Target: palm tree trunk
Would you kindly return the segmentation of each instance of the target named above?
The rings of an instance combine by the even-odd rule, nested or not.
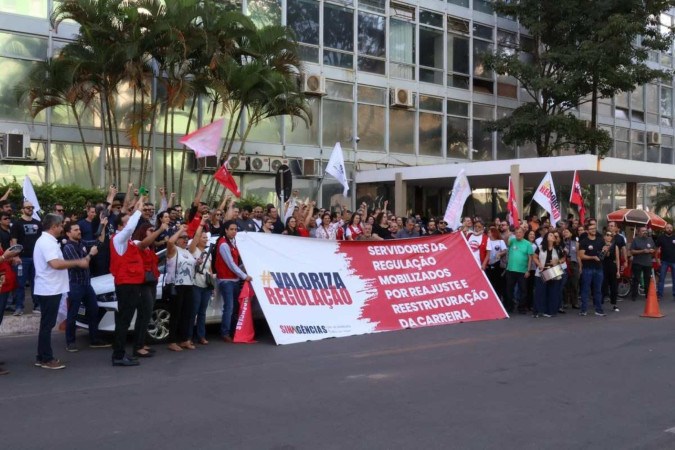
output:
[[[145,161],[144,138],[144,130],[145,126],[144,121],[144,98],[143,79],[141,74],[141,102],[140,109],[141,107],[140,118],[139,141],[140,155],[140,159],[139,176],[138,185],[141,186],[143,181],[142,179],[144,168]]]
[[[77,124],[78,130],[80,136],[87,165],[88,172],[90,180],[91,186],[93,189],[95,186],[94,176],[90,157],[82,129],[81,120],[77,111],[76,107],[73,103],[71,106]]]
[[[147,143],[147,148],[145,156],[144,170],[140,178],[139,186],[142,185],[145,180],[148,170],[150,162],[149,161],[150,155],[152,151],[152,140],[154,139],[155,127],[157,108],[156,104],[152,103],[152,114],[149,133]]]
[[[129,182],[132,182],[132,164],[134,156],[135,151],[135,147],[132,142],[130,149],[128,165],[128,176]],[[133,93],[133,112],[132,116],[135,118],[136,117],[137,103],[136,105],[137,95],[137,88],[134,84]]]
[[[171,109],[171,159],[171,180],[172,192],[176,192],[175,189],[175,169],[174,171],[175,163],[174,158],[175,154],[174,149],[174,129],[175,111],[175,107],[172,106]]]
[[[108,146],[110,153],[110,161],[112,168],[112,183],[120,185],[122,181],[118,178],[118,174],[116,164],[114,143],[112,125],[112,121],[110,109],[110,103],[109,105],[107,94],[105,90],[102,91],[102,97],[105,98],[105,116],[108,122],[108,133],[109,141]]]
[[[168,162],[167,155],[167,140],[169,112],[168,105],[167,101],[167,106],[165,112],[164,124],[163,137],[163,186],[167,186],[168,174],[167,169],[168,171],[167,162]]]
[[[182,156],[180,173],[179,180],[178,194],[178,198],[182,198],[182,190],[184,178],[185,165],[186,155],[186,148],[187,147],[183,146],[182,151]],[[198,96],[196,93],[193,98],[188,118],[188,122],[185,133],[186,135],[189,133],[190,125],[194,112]]]

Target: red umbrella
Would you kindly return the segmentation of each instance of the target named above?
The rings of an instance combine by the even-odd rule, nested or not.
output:
[[[622,208],[607,215],[607,220],[610,221],[621,222],[645,225],[658,230],[662,229],[666,226],[666,221],[654,213],[639,209]]]

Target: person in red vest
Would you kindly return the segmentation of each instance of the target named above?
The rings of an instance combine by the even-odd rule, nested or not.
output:
[[[5,251],[0,244],[0,325],[2,322],[3,315],[9,294],[17,287],[17,279],[16,275],[12,269],[12,260],[20,254],[20,252],[13,252]],[[9,371],[3,368],[0,362],[0,375],[4,375],[9,374]]]
[[[144,283],[141,287],[141,302],[139,306],[134,328],[134,347],[133,356],[138,357],[151,357],[154,351],[144,344],[154,305],[158,280],[160,275],[158,265],[159,259],[156,253],[155,244],[160,235],[168,230],[169,226],[168,222],[162,222],[157,230],[151,223],[142,223],[133,234],[132,239],[140,250],[143,261],[144,269]]]
[[[144,196],[140,196],[131,215],[120,215],[118,222],[118,231],[110,240],[110,252],[111,256],[110,271],[114,277],[115,291],[118,304],[118,311],[115,317],[115,328],[113,345],[112,366],[139,366],[138,360],[128,356],[125,352],[126,337],[130,324],[135,312],[142,305],[142,287],[145,283],[145,275],[144,262],[141,249],[131,238],[134,231],[140,219],[143,206],[145,200]]]
[[[223,307],[221,327],[221,336],[224,342],[232,342],[231,332],[232,324],[232,317],[234,305],[234,300],[238,293],[239,289],[239,280],[244,280],[249,281],[253,279],[240,268],[241,260],[236,244],[237,225],[234,221],[230,220],[224,224],[225,235],[219,238],[216,245],[217,251],[217,255],[214,261],[215,270],[218,283],[218,288],[221,294],[223,301]]]

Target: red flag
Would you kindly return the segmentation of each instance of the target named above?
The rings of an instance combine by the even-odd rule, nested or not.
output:
[[[185,136],[178,141],[195,152],[195,157],[200,158],[210,156],[216,156],[220,147],[220,141],[222,132],[224,125],[224,119],[220,119],[210,124],[199,129]]]
[[[508,197],[507,206],[507,210],[509,211],[510,219],[510,225],[518,226],[520,223],[517,200],[516,199],[515,191],[511,177],[509,177]]]
[[[243,286],[239,298],[239,305],[240,303],[239,315],[235,330],[233,341],[235,343],[254,343],[256,342],[254,338],[255,334],[251,308],[251,304],[252,290],[248,281],[246,281]]]
[[[226,188],[230,190],[235,196],[239,198],[241,197],[241,193],[233,177],[229,172],[224,163],[218,170],[214,175],[215,180],[217,181]]]
[[[570,204],[577,205],[578,209],[580,222],[581,224],[585,223],[585,208],[580,184],[580,180],[577,172],[575,170],[574,174],[570,200]]]

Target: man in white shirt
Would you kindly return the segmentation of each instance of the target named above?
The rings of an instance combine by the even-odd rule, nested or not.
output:
[[[35,283],[33,298],[40,306],[42,314],[41,315],[36,362],[36,366],[47,369],[62,369],[66,366],[53,356],[51,344],[51,331],[55,326],[62,294],[69,292],[69,285],[68,268],[88,268],[92,256],[96,255],[98,251],[96,246],[93,246],[85,258],[65,261],[57,238],[61,236],[63,229],[63,217],[55,214],[47,214],[43,220],[43,232],[35,245],[33,256],[35,268]]]

